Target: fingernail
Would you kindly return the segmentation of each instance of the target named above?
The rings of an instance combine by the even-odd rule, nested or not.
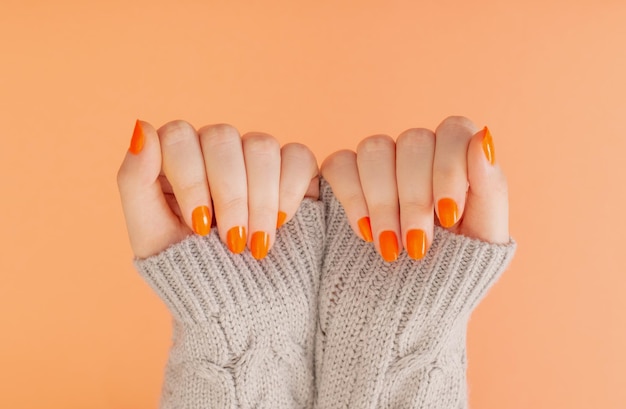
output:
[[[385,231],[380,234],[380,245],[381,253],[385,261],[390,262],[395,261],[398,257],[398,246],[397,237],[394,231]]]
[[[242,252],[245,248],[246,242],[246,232],[245,227],[241,226],[236,226],[227,231],[227,245],[230,250],[234,253],[238,254]]]
[[[492,136],[487,126],[484,126],[484,134],[483,138],[482,143],[483,150],[488,161],[493,165],[495,164],[495,151]]]
[[[417,260],[423,258],[426,252],[426,234],[423,230],[419,229],[413,229],[408,231],[407,236],[407,252],[410,257]]]
[[[210,233],[211,215],[208,206],[198,206],[193,210],[192,215],[192,220],[193,230],[198,234],[204,236]]]
[[[251,241],[251,252],[254,258],[258,259],[262,259],[267,255],[269,244],[269,235],[262,231],[258,231],[253,234]]]
[[[442,226],[446,228],[451,227],[457,222],[458,215],[458,210],[456,202],[450,198],[444,198],[439,200],[438,205],[438,213],[440,222]]]
[[[284,223],[286,219],[287,215],[285,212],[279,211],[278,214],[277,221],[277,225],[276,227],[277,229],[281,227]]]
[[[373,234],[371,228],[370,218],[368,217],[364,217],[358,220],[358,226],[361,234],[365,241],[369,242],[373,242]]]
[[[137,119],[131,140],[129,150],[131,153],[136,154],[140,153],[143,148],[144,144],[145,138],[141,124],[140,120]]]

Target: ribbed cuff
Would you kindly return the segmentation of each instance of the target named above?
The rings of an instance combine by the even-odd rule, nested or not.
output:
[[[516,241],[511,237],[507,244],[494,244],[450,232],[435,225],[433,243],[424,259],[417,261],[404,257],[394,269],[399,272],[404,271],[408,272],[406,279],[401,285],[411,291],[401,291],[404,297],[400,302],[404,307],[401,314],[398,333],[400,337],[398,346],[400,354],[416,349],[437,354],[437,346],[441,347],[451,332],[458,326],[465,327],[471,313],[510,264],[517,247]]]

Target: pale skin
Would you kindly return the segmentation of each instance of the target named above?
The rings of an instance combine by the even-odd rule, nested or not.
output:
[[[185,121],[172,121],[157,129],[147,122],[138,121],[135,134],[143,136],[143,144],[134,139],[117,173],[117,181],[132,251],[140,259],[157,254],[191,234],[211,234],[208,229],[215,223],[221,239],[235,254],[244,251],[244,244],[256,258],[264,258],[274,243],[281,211],[285,224],[292,218],[304,198],[319,199],[319,175],[326,179],[344,208],[355,234],[365,240],[372,239],[377,250],[386,261],[393,262],[405,247],[413,258],[423,257],[414,240],[406,243],[412,231],[423,230],[426,238],[423,249],[426,253],[432,242],[435,219],[443,217],[436,204],[443,198],[452,198],[457,206],[457,217],[447,230],[492,243],[509,242],[508,212],[508,187],[505,175],[495,157],[492,143],[487,149],[483,143],[485,132],[466,117],[452,116],[445,119],[434,131],[424,128],[410,128],[394,139],[386,135],[373,135],[362,140],[355,151],[343,150],[334,153],[324,160],[320,171],[312,152],[305,145],[293,143],[282,146],[270,135],[258,132],[247,133],[241,136],[235,127],[225,124],[208,125],[197,129]],[[363,220],[369,217],[372,234],[363,231]],[[191,217],[197,207],[204,209],[203,217]],[[396,247],[389,244],[395,234]],[[237,243],[237,233],[243,233],[242,239]]]

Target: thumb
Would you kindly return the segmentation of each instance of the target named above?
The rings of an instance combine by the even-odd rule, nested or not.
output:
[[[152,125],[146,122],[137,120],[135,126],[130,146],[120,167],[117,174],[117,182],[131,246],[136,258],[144,258],[156,254],[170,245],[183,239],[187,234],[181,227],[180,221],[170,208],[165,198],[158,178],[162,167],[161,149],[158,134]]]
[[[469,143],[467,156],[469,187],[463,219],[458,233],[492,243],[508,243],[510,238],[509,233],[509,205],[507,180],[499,164],[496,160],[493,138],[487,126],[473,135]]]

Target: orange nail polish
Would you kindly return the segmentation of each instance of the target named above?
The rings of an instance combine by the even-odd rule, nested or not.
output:
[[[251,245],[251,252],[254,258],[258,259],[262,259],[267,255],[269,244],[269,236],[266,232],[259,231],[252,234]]]
[[[277,229],[281,227],[284,223],[286,219],[287,215],[285,212],[280,211],[278,212],[277,223]]]
[[[426,234],[423,230],[419,229],[413,229],[408,231],[407,236],[407,252],[410,257],[417,260],[423,258],[426,253]]]
[[[204,236],[210,233],[210,227],[212,218],[208,206],[198,206],[193,210],[192,215],[192,223],[194,232],[198,234]]]
[[[145,138],[140,120],[136,120],[135,128],[134,129],[130,144],[129,151],[134,154],[140,153],[144,146]]]
[[[371,228],[370,218],[368,217],[364,217],[358,220],[358,226],[361,234],[365,241],[369,242],[373,242],[373,236]]]
[[[438,213],[440,222],[442,226],[446,228],[451,227],[457,222],[458,218],[458,208],[456,203],[453,199],[449,198],[444,198],[439,200],[438,205]]]
[[[495,164],[495,152],[492,135],[486,125],[484,128],[484,134],[482,142],[483,151],[488,161],[493,165]]]
[[[399,253],[397,237],[394,231],[385,231],[380,234],[380,245],[381,253],[386,262],[390,262],[395,261],[398,257],[398,251]]]
[[[245,248],[246,242],[246,231],[245,227],[241,226],[236,226],[227,231],[227,245],[230,250],[234,253],[238,254],[242,252]]]

